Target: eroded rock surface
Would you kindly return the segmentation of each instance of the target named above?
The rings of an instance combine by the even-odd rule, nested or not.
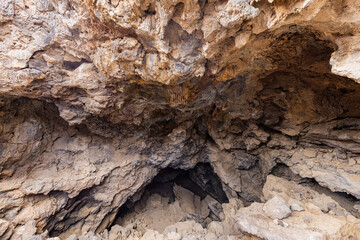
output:
[[[220,239],[292,239],[299,235],[307,239],[342,239],[348,237],[360,239],[358,226],[360,189],[360,5],[358,0],[298,0],[294,1],[278,0],[110,0],[1,0],[0,5],[0,235],[2,239],[45,239],[49,237],[90,239],[118,237],[125,232],[141,239]],[[176,202],[186,202],[184,206],[169,206],[160,199],[161,205],[178,214],[176,220],[161,219],[160,211],[154,211],[155,217],[174,226],[167,229],[152,226],[127,230],[127,226],[114,227],[122,206],[130,202],[134,204],[144,197],[144,189],[166,168],[189,171],[187,177],[197,184],[198,196],[179,189]],[[275,196],[283,199],[286,213],[272,220],[264,210]],[[309,181],[335,193],[334,201],[301,184]],[[279,179],[271,176],[280,166],[287,169]],[[203,220],[182,218],[189,212],[202,216]],[[190,204],[208,201],[208,208]],[[151,214],[150,209],[144,209],[144,220]],[[332,229],[319,225],[330,221]],[[211,221],[204,214],[212,210]]]

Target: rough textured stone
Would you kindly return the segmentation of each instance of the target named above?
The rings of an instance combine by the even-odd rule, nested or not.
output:
[[[122,206],[128,201],[133,203],[140,199],[144,189],[165,168],[189,170],[200,164],[208,164],[220,180],[216,181],[203,170],[188,177],[213,197],[206,204],[193,197],[201,208],[195,213],[202,215],[201,206],[214,206],[209,213],[220,222],[227,221],[226,209],[217,203],[239,197],[246,206],[255,201],[268,200],[266,178],[279,165],[286,166],[304,182],[311,180],[332,191],[349,194],[348,202],[355,203],[360,197],[360,75],[359,71],[360,57],[360,6],[358,0],[298,0],[294,1],[276,0],[172,0],[25,0],[1,0],[0,5],[0,239],[19,239],[48,231],[50,237],[65,239],[74,234],[84,239],[100,239],[99,233],[110,230]],[[148,229],[140,238],[187,238],[197,230],[204,239],[219,239],[234,230],[235,237],[253,238],[235,227],[231,220],[232,231],[223,223],[212,223],[202,229],[190,221],[176,223],[187,229],[184,234],[177,232],[168,236],[161,230]],[[304,209],[294,219],[302,224],[306,217],[311,222],[354,214],[318,193],[311,202],[326,215],[308,214],[307,198],[293,196]],[[304,235],[317,237],[326,236],[327,231],[292,230],[295,223],[279,220],[270,222],[254,218],[243,220],[254,223],[257,236],[264,237],[260,224],[270,224],[272,237],[284,237],[279,232],[288,224],[286,236]],[[349,221],[334,236],[341,238],[355,233],[357,223]],[[243,211],[262,212],[261,202]],[[278,195],[291,204],[285,195]]]
[[[319,206],[316,206],[315,198],[321,198],[325,200],[335,201],[328,197],[321,196],[316,192],[306,187],[299,185],[294,182],[289,181],[270,175],[268,175],[264,188],[264,197],[270,201],[276,196],[281,196],[287,201],[295,203],[301,201],[304,207],[304,211],[298,212],[293,212],[287,219],[274,221],[265,214],[261,209],[265,207],[263,203],[254,203],[250,206],[246,208],[241,208],[237,213],[236,221],[240,229],[247,232],[262,238],[271,240],[280,239],[328,239],[357,238],[360,225],[359,220],[352,216],[337,216],[333,214],[322,212]]]

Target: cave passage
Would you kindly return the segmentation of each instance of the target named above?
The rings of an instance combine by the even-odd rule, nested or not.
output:
[[[140,199],[130,199],[123,205],[119,209],[114,221],[108,228],[109,229],[116,224],[122,225],[126,222],[127,216],[132,216],[135,212],[145,211],[149,205],[148,201],[153,195],[161,196],[161,199],[167,201],[163,204],[171,204],[183,197],[182,195],[193,195],[196,200],[203,202],[207,202],[209,209],[209,216],[208,223],[210,220],[219,220],[221,211],[221,203],[228,203],[228,199],[224,191],[223,191],[221,182],[218,176],[213,171],[212,167],[207,163],[198,163],[193,169],[185,170],[166,168],[160,171],[158,175],[154,178],[150,184],[140,191],[141,195]],[[187,219],[194,217],[205,226],[206,224],[202,218],[195,213],[188,214]],[[184,207],[183,205],[193,204],[185,196],[185,199],[181,199],[180,207]]]

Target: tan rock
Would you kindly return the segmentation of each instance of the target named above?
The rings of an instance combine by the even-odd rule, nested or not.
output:
[[[310,178],[334,192],[343,192],[360,199],[360,142],[359,131],[360,105],[359,38],[360,34],[359,5],[357,0],[319,0],[275,1],[231,0],[226,1],[166,0],[70,0],[1,0],[0,5],[0,230],[1,238],[21,238],[46,231],[63,239],[73,234],[91,239],[100,239],[94,232],[102,232],[114,223],[119,209],[128,201],[134,204],[144,189],[162,169],[171,168],[187,171],[199,163],[210,164],[219,179],[218,189],[223,189],[227,197],[244,198],[244,204],[260,200],[262,187],[268,174],[284,164],[299,178]],[[150,197],[146,210],[137,211],[138,220],[144,227],[135,231],[127,229],[128,224],[118,231],[130,238],[189,238],[194,236],[200,239],[252,238],[234,227],[238,210],[263,216],[258,222],[257,217],[240,218],[243,230],[270,238],[335,236],[339,239],[356,235],[358,223],[349,214],[357,214],[355,210],[345,210],[331,198],[279,179],[285,185],[271,184],[276,190],[271,190],[268,183],[264,187],[264,200],[270,200],[276,193],[290,205],[299,204],[305,211],[295,211],[284,220],[270,221],[260,206],[241,208],[242,204],[234,200],[223,206],[212,198],[202,199],[177,187],[177,201],[171,204],[159,196]],[[184,223],[184,233],[164,234],[164,226],[168,224],[180,226],[179,221],[201,218],[205,227],[211,218],[218,218],[218,223],[212,223],[213,233],[191,221]],[[321,228],[320,222],[328,222],[334,230]],[[309,223],[316,225],[316,230],[308,230]],[[289,194],[289,184],[297,191]],[[247,227],[249,223],[254,224],[253,230]],[[269,226],[270,231],[264,231],[263,226]]]

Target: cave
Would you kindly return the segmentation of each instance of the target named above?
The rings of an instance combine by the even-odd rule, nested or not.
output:
[[[238,239],[242,240],[317,239],[360,239],[360,44],[359,3],[355,0],[339,1],[228,0],[214,1],[130,1],[30,0],[22,4],[12,0],[0,4],[0,132],[0,240],[85,240],[125,240]]]
[[[221,186],[221,181],[211,168],[210,164],[199,163],[193,168],[186,171],[177,169],[168,168],[161,170],[157,176],[153,179],[151,183],[137,193],[119,208],[118,212],[113,222],[108,228],[109,231],[114,225],[127,226],[129,221],[136,227],[140,227],[141,223],[134,222],[139,218],[138,214],[142,214],[145,218],[150,214],[146,212],[151,206],[155,206],[154,212],[160,212],[162,208],[168,207],[173,210],[172,214],[176,214],[176,220],[173,224],[177,222],[192,219],[206,227],[208,223],[214,220],[220,220],[220,215],[222,211],[221,204],[229,202],[227,197]],[[159,230],[171,225],[171,217],[166,215],[167,211],[165,210],[162,217],[165,221],[165,226],[158,224]],[[186,212],[180,213],[178,208],[174,207],[176,200],[177,207],[185,208]],[[157,224],[156,219],[147,220],[148,224],[150,223]]]

